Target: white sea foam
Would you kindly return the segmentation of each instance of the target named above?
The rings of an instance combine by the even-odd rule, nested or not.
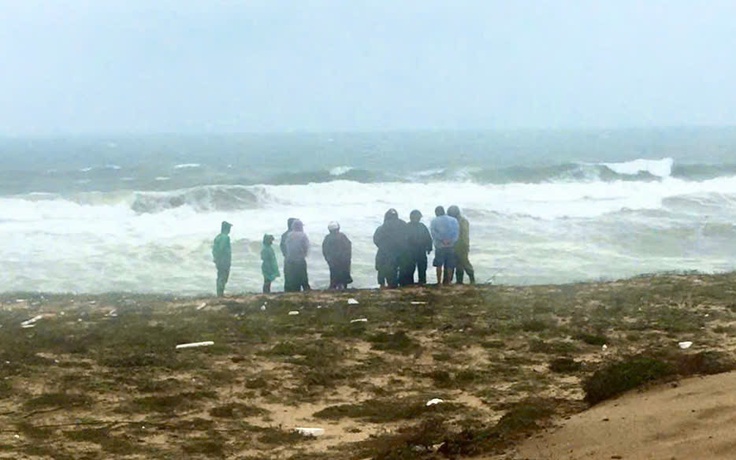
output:
[[[427,177],[439,175],[443,174],[446,170],[441,168],[437,168],[435,169],[423,170],[413,174],[413,176],[418,177]]]
[[[340,176],[345,174],[354,169],[353,167],[349,166],[339,166],[333,168],[329,171],[330,175],[335,176]]]
[[[301,217],[313,245],[308,261],[312,285],[322,287],[328,283],[328,272],[319,248],[328,223],[335,219],[353,242],[353,276],[356,288],[375,286],[373,231],[381,222],[385,210],[394,206],[404,220],[415,207],[423,212],[427,224],[436,205],[458,204],[471,220],[472,259],[481,278],[504,268],[495,281],[502,283],[556,282],[595,278],[628,276],[647,271],[674,269],[718,270],[732,268],[736,255],[732,242],[736,212],[736,177],[726,177],[698,182],[665,177],[660,181],[637,181],[486,185],[467,182],[417,183],[360,183],[344,181],[305,185],[215,186],[166,192],[144,192],[154,201],[175,199],[177,206],[137,213],[132,207],[136,194],[122,192],[89,194],[71,199],[53,194],[0,198],[3,220],[0,224],[0,257],[5,267],[0,273],[0,289],[95,292],[119,290],[194,293],[211,292],[214,285],[210,246],[222,220],[233,222],[233,266],[229,291],[257,291],[261,284],[259,252],[263,233],[281,234],[287,217]],[[212,196],[231,196],[250,200],[247,207],[226,210],[212,205]],[[708,217],[708,232],[703,230],[703,215]]]
[[[186,163],[182,164],[178,164],[174,166],[174,169],[189,169],[200,168],[202,164],[196,163]]]

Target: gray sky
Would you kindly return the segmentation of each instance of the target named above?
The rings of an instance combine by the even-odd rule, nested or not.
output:
[[[710,124],[736,125],[736,2],[714,0],[446,1],[426,0],[346,1],[83,0],[0,0],[0,134],[86,133],[90,132],[315,131],[351,130],[556,128]]]

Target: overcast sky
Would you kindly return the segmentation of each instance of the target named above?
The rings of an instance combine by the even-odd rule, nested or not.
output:
[[[108,0],[0,0],[0,134],[27,134],[113,132],[237,132],[615,127],[677,125],[736,125],[736,2],[730,0],[486,1],[430,0],[320,1]]]

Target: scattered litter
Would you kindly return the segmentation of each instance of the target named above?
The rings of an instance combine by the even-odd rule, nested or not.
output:
[[[317,309],[322,309],[322,307],[323,306],[319,305],[318,304]]]
[[[424,301],[423,301],[411,301],[410,303],[413,305],[424,305],[428,303]]]
[[[117,311],[116,309],[112,309],[107,315],[109,317],[117,317]]]
[[[205,302],[201,303],[198,307],[197,305],[196,310],[200,310],[204,309],[207,305],[207,304],[208,303]]]
[[[679,348],[683,349],[687,349],[691,347],[693,344],[693,342],[689,341],[684,341],[678,343]]]
[[[25,324],[21,326],[21,327],[25,329],[29,328],[33,328],[37,325],[35,324]]]
[[[428,407],[442,403],[445,401],[439,398],[433,398],[426,403],[427,408]]]
[[[24,327],[30,326],[31,328],[33,324],[34,325],[35,322],[43,318],[43,316],[42,315],[38,315],[28,320],[21,322],[21,326]]]
[[[289,310],[288,315],[292,316],[299,315],[300,313],[299,311],[293,310],[294,311],[290,311]]]
[[[325,430],[321,428],[295,427],[294,431],[305,436],[312,436],[314,437],[323,435],[325,432]]]
[[[14,436],[15,439],[19,439],[21,438],[20,435],[16,434]]]
[[[608,348],[606,344],[602,345],[601,349],[603,350],[601,351],[606,351]]]
[[[261,311],[265,311],[266,310],[266,306],[265,304],[261,306],[260,309]]]
[[[353,298],[349,298],[347,302],[350,305],[356,305],[360,303],[355,299]]]
[[[214,341],[206,341],[202,342],[188,343],[176,345],[176,349],[192,348],[197,347],[210,346],[214,345]]]
[[[359,319],[354,319],[349,322],[352,323],[360,323],[358,322],[366,323],[368,322],[367,318],[357,318]]]

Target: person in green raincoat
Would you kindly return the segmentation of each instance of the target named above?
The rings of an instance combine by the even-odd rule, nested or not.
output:
[[[231,266],[231,246],[229,233],[232,225],[224,220],[221,225],[221,232],[214,240],[212,248],[212,256],[217,269],[217,275],[216,288],[218,297],[223,297],[225,286],[228,280]]]
[[[261,254],[262,265],[261,267],[264,280],[263,287],[263,293],[271,293],[271,283],[280,275],[277,261],[273,247],[274,236],[266,233],[263,238]]]

